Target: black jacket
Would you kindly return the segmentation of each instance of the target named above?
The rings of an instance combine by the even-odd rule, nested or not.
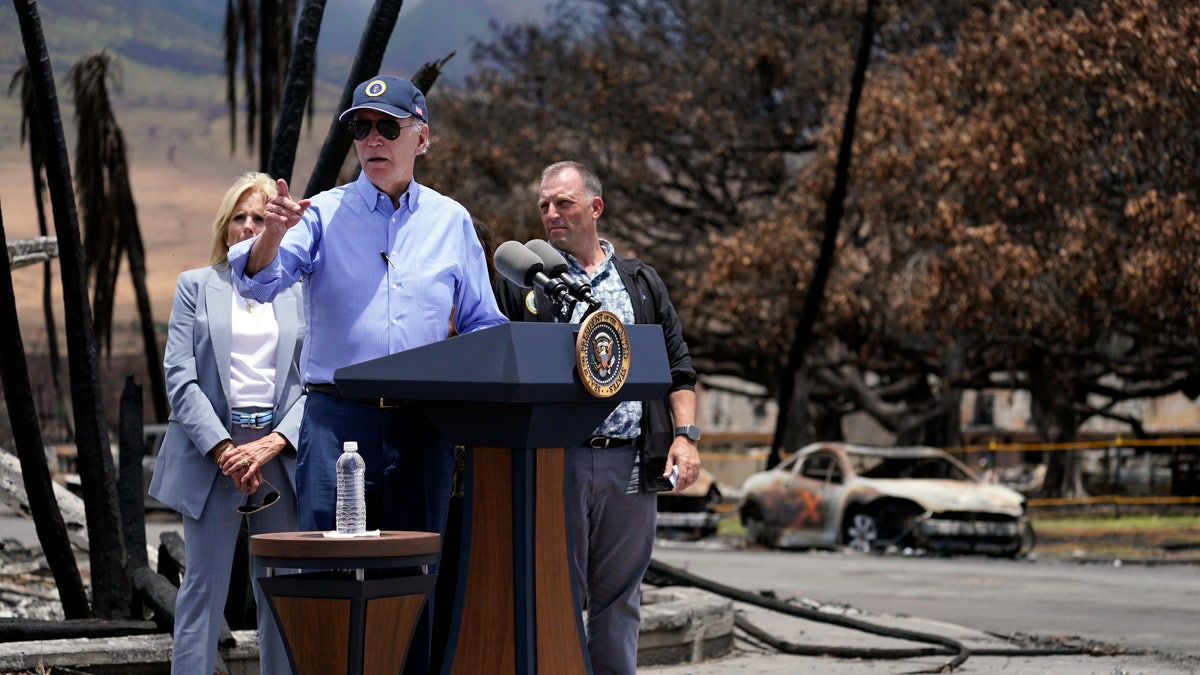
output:
[[[613,261],[629,295],[637,324],[659,324],[663,330],[673,384],[668,393],[683,389],[694,390],[697,377],[677,314],[669,298],[665,284],[654,269],[637,258],[614,256]],[[641,469],[643,487],[647,488],[647,481],[662,474],[670,446],[674,438],[674,427],[668,403],[665,398],[644,403],[638,444],[642,452]],[[541,289],[527,290],[499,277],[493,286],[500,310],[512,321],[553,321],[559,309]],[[530,292],[534,294],[538,313],[530,312],[525,299]],[[671,489],[666,485],[651,489]]]

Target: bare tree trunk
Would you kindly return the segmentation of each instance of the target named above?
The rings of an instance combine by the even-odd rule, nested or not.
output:
[[[942,413],[932,420],[928,426],[928,443],[940,447],[956,447],[962,444],[962,432],[961,408],[963,392],[957,382],[961,379],[965,366],[966,346],[960,338],[943,356],[942,385],[939,397],[941,402]]]
[[[20,87],[22,118],[22,141],[28,138],[30,149],[30,162],[38,229],[41,237],[49,237],[44,198],[46,188],[43,177],[45,158],[41,131],[33,93],[28,65],[21,65],[9,86],[10,96],[16,87]],[[43,264],[43,287],[42,291],[43,313],[46,326],[47,346],[51,378],[54,391],[54,399],[64,415],[69,408],[62,386],[61,377],[61,360],[59,354],[52,288],[53,278],[52,259],[48,257]],[[68,424],[69,439],[74,436],[72,427]]]
[[[807,444],[814,441],[813,430],[817,428],[812,413],[807,372],[802,363],[797,370],[786,369],[783,373],[780,388],[780,405],[776,420],[773,442],[765,464],[767,468],[773,468],[782,460],[783,454],[793,452]],[[786,409],[783,400],[785,388],[787,398]],[[829,440],[818,435],[823,440]]]
[[[259,108],[258,93],[255,86],[256,56],[260,56],[255,49],[257,27],[255,14],[251,0],[238,0],[243,17],[248,17],[242,28],[243,70],[247,111],[247,148],[252,149],[254,144],[255,131],[257,124]]]
[[[54,392],[54,399],[62,409],[56,412],[67,419],[66,427],[68,432],[66,440],[73,441],[75,436],[70,404],[64,391],[61,376],[62,364],[59,348],[52,287],[53,283],[53,260],[47,260],[43,265],[43,277],[42,300],[43,316],[46,328],[47,353],[52,384]],[[39,231],[40,236],[49,236],[43,196],[47,190],[42,179],[42,163],[33,162],[35,198]]]
[[[821,440],[838,441],[844,440],[844,431],[843,426],[844,416],[840,411],[833,407],[825,405],[817,405],[812,418],[812,430],[811,434],[805,429],[803,434],[797,436],[797,442],[791,446],[784,446],[796,450],[817,439]]]
[[[307,0],[298,23],[296,39],[290,61],[276,128],[267,169],[269,175],[287,180],[290,184],[295,161],[296,148],[305,112],[308,108],[315,69],[315,51],[319,36],[326,0]]]
[[[66,426],[68,431],[67,440],[74,440],[73,420],[69,416],[70,407],[63,389],[60,371],[62,367],[59,349],[52,288],[53,280],[52,260],[47,260],[43,265],[43,279],[42,300],[43,316],[46,328],[48,360],[55,401],[62,409],[54,412],[68,418]],[[39,195],[37,202],[39,229],[42,236],[47,236],[44,208]]]
[[[60,251],[62,285],[66,319],[69,368],[77,438],[78,465],[87,512],[94,611],[100,618],[123,618],[130,594],[130,583],[125,570],[125,552],[119,528],[119,512],[112,455],[108,443],[100,389],[95,340],[87,296],[87,282],[66,146],[53,75],[35,0],[14,0],[42,127],[44,146],[47,150],[46,170]]]
[[[152,393],[156,422],[166,423],[169,413],[165,380],[146,279],[145,253],[128,173],[128,164],[121,160],[113,174],[114,192],[120,203],[121,220],[126,224],[123,230],[126,240],[123,245],[129,260],[130,274],[134,288],[143,342],[143,349],[146,362],[148,384]]]
[[[874,33],[874,12],[875,0],[868,0],[866,13],[863,18],[861,38],[854,68],[836,169],[834,186],[826,205],[823,241],[812,279],[807,290],[779,391],[779,413],[771,449],[766,462],[767,469],[779,464],[781,451],[787,438],[787,424],[796,417],[793,408],[797,403],[794,396],[797,378],[803,377],[806,354],[811,342],[815,325],[820,316],[825,288],[835,262],[837,240],[848,186],[858,105],[862,94]]]
[[[131,376],[127,376],[120,401],[118,432],[119,464],[118,492],[120,502],[122,533],[128,555],[132,579],[136,577],[134,570],[149,570],[146,542],[145,510],[145,490],[143,476],[144,437],[142,389]],[[143,615],[141,603],[143,592],[131,593],[129,613],[130,617]],[[170,606],[173,615],[173,596]]]
[[[1070,384],[1058,375],[1058,370],[1050,357],[1039,350],[1029,364],[1029,373],[1032,419],[1042,438],[1051,443],[1065,443],[1077,441],[1079,421],[1072,404],[1074,396]],[[1044,480],[1038,492],[1038,497],[1077,497],[1086,496],[1082,480],[1082,468],[1075,450],[1045,452],[1042,457],[1046,467]]]
[[[377,0],[362,34],[354,62],[348,76],[347,83],[337,109],[344,110],[351,105],[354,88],[361,82],[378,73],[387,45],[396,23],[403,0]],[[304,194],[309,196],[334,187],[339,172],[352,144],[352,139],[345,124],[334,118],[331,122],[323,147],[315,164]]]
[[[260,42],[260,64],[259,91],[260,110],[259,119],[259,170],[266,172],[269,166],[275,113],[278,103],[278,82],[276,74],[279,67],[278,50],[278,13],[277,0],[259,0]]]
[[[961,342],[957,342],[948,349],[944,355],[940,377],[942,384],[938,392],[928,391],[927,397],[934,408],[922,414],[911,416],[896,433],[896,443],[902,445],[928,445],[940,447],[961,446],[961,412],[962,390],[951,384],[960,380],[963,369],[964,349]]]
[[[0,269],[0,323],[8,328],[0,332],[0,376],[21,468],[21,474],[38,538],[59,590],[60,601],[67,619],[90,618],[91,612],[78,567],[72,551],[66,527],[55,497],[32,393],[20,330],[3,221],[0,216]]]
[[[120,476],[118,482],[118,490],[121,507],[122,530],[129,557],[130,567],[148,566],[145,525],[145,490],[143,478],[144,430],[142,415],[142,389],[131,375],[125,381],[120,403],[118,444],[120,461]]]

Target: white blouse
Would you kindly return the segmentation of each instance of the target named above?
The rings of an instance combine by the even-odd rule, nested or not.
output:
[[[275,403],[275,391],[274,382],[279,331],[273,307],[270,303],[264,304],[242,297],[234,291],[232,307],[231,367],[230,378],[231,387],[229,404],[232,409],[252,407],[274,408]]]

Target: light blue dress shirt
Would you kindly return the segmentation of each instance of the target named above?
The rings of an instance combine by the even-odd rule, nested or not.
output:
[[[229,251],[229,260],[240,294],[265,303],[298,279],[303,281],[307,334],[301,357],[301,373],[304,383],[332,383],[335,369],[446,339],[452,308],[456,331],[461,334],[507,322],[495,302],[485,258],[468,211],[461,204],[413,180],[394,211],[389,196],[376,188],[363,173],[356,181],[315,195],[302,220],[285,234],[276,257],[252,278],[245,277],[245,269],[253,239],[237,244]]]

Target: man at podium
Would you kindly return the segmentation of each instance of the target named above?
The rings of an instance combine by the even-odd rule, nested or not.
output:
[[[342,397],[333,383],[336,369],[446,339],[453,310],[455,329],[462,334],[505,323],[497,307],[484,254],[467,208],[414,180],[415,161],[430,145],[429,111],[422,93],[407,79],[381,74],[356,86],[351,106],[338,117],[348,126],[362,170],[357,180],[306,199],[293,199],[284,180],[278,180],[278,194],[266,207],[264,233],[233,248],[229,257],[241,293],[264,302],[299,279],[303,282],[307,328],[300,366],[308,397],[297,449],[297,498],[300,530],[333,530],[336,498],[335,464],[344,441],[356,441],[366,464],[367,529],[424,531],[444,534],[454,465],[453,450],[421,412],[411,406],[382,407],[379,399],[361,400]],[[407,669],[420,672],[428,655],[428,624],[425,618],[414,636]]]
[[[571,542],[571,559],[578,595],[585,605],[589,657],[594,673],[632,675],[636,670],[640,615],[640,584],[652,555],[656,526],[656,490],[684,489],[697,479],[700,466],[697,442],[701,434],[695,424],[695,389],[696,375],[677,315],[659,274],[639,260],[617,256],[610,242],[599,238],[597,225],[604,208],[601,181],[592,171],[577,162],[558,162],[543,170],[539,198],[540,212],[549,242],[567,257],[569,274],[585,279],[604,309],[617,315],[623,324],[658,323],[663,327],[673,386],[664,400],[622,402],[590,436],[583,430],[578,446],[566,448],[567,520]],[[580,322],[587,308],[580,303],[569,318],[541,288],[526,290],[502,278],[495,284],[498,303],[510,320]]]

